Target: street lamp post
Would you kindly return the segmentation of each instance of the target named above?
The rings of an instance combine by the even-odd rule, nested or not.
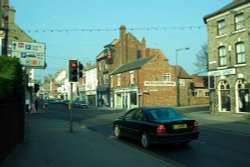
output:
[[[189,48],[188,47],[184,48],[176,49],[176,53],[175,57],[176,61],[176,105],[177,107],[180,106],[180,98],[179,83],[179,75],[178,60],[178,52],[184,50],[189,50]]]

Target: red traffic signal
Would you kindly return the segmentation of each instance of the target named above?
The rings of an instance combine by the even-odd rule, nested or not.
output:
[[[72,68],[76,68],[77,66],[78,65],[74,62],[72,62],[71,65]]]
[[[69,82],[78,82],[79,77],[78,76],[78,60],[69,60],[68,64],[69,64],[68,74],[68,78]]]

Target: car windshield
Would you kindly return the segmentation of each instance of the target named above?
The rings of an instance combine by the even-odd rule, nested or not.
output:
[[[181,114],[177,112],[174,108],[162,108],[158,109],[155,109],[149,110],[149,115],[151,119],[156,120],[170,119],[172,118],[181,117]]]

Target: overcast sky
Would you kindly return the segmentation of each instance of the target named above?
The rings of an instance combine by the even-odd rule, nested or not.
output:
[[[119,37],[119,29],[120,25],[126,25],[127,32],[131,32],[139,41],[144,37],[149,48],[159,48],[166,55],[169,60],[170,64],[175,64],[175,50],[182,48],[189,47],[191,50],[178,52],[178,64],[182,66],[190,74],[194,74],[197,69],[193,64],[196,60],[196,54],[201,50],[201,45],[207,42],[207,28],[203,21],[203,16],[214,12],[234,0],[122,0],[46,0],[10,0],[10,6],[14,6],[16,13],[15,22],[35,40],[46,44],[46,58],[48,66],[46,70],[36,70],[36,79],[39,79],[49,74],[54,74],[62,68],[67,69],[67,60],[74,57],[84,63],[90,61],[95,64],[96,57],[103,49],[103,47],[114,39]]]

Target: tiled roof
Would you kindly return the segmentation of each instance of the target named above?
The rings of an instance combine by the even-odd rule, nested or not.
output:
[[[148,56],[142,59],[137,60],[127,64],[123,65],[119,67],[110,74],[113,75],[129,71],[141,68],[141,67],[154,57],[155,56]]]
[[[234,1],[225,6],[218,10],[212,13],[205,16],[204,19],[205,24],[207,22],[207,18],[208,19],[217,15],[221,14],[237,7],[244,5],[248,3],[250,3],[250,0],[234,0]]]

